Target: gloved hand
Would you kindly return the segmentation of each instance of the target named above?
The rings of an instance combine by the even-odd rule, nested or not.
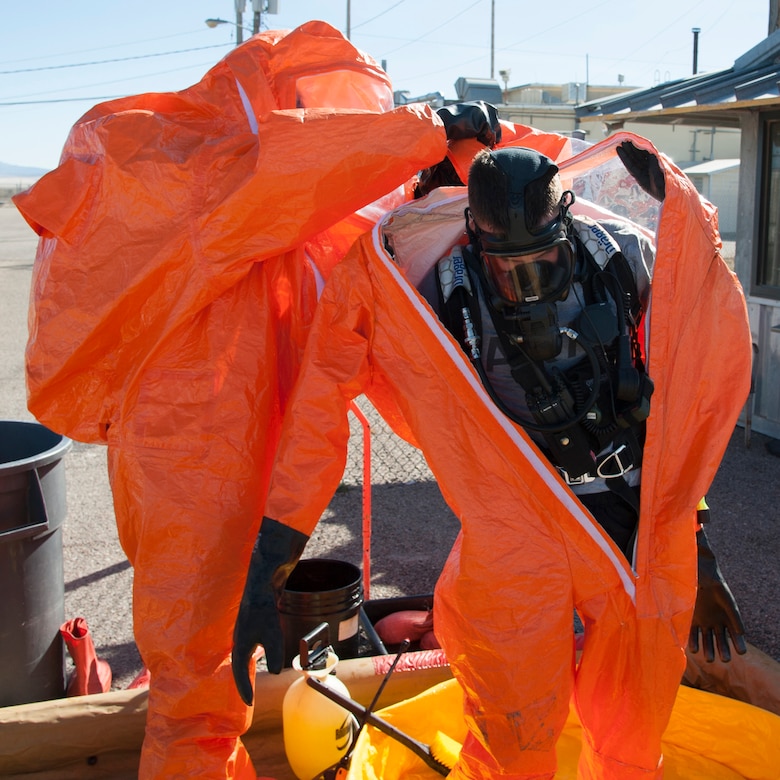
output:
[[[475,138],[483,144],[491,148],[500,143],[502,132],[497,109],[492,105],[480,100],[450,105],[437,109],[437,113],[444,123],[447,140],[451,141]]]
[[[500,143],[502,131],[497,110],[494,106],[483,101],[472,101],[450,105],[437,109],[437,114],[444,123],[447,140],[452,141],[467,139],[476,139],[481,143],[491,148]],[[414,191],[414,198],[420,198],[441,186],[464,186],[449,157],[445,157],[442,161],[420,172],[419,178]]]
[[[299,559],[308,540],[307,536],[272,519],[264,517],[253,551],[233,635],[232,669],[235,682],[241,698],[249,706],[253,700],[252,673],[250,677],[250,665],[257,644],[263,646],[269,672],[277,674],[281,671],[283,663],[283,638],[278,609],[278,603],[288,577]]]
[[[665,197],[665,179],[657,157],[653,154],[637,147],[631,141],[624,141],[615,148],[617,153],[629,173],[633,175],[637,182],[646,192],[659,201],[663,201]]]
[[[747,649],[744,637],[745,628],[735,600],[721,572],[703,529],[697,531],[698,565],[698,589],[689,641],[689,650],[694,653],[699,652],[699,634],[701,632],[705,661],[714,662],[716,644],[721,662],[731,661],[729,638],[738,654],[744,654]]]

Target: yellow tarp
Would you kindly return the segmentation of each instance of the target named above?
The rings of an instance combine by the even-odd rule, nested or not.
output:
[[[683,686],[679,689],[669,724],[663,736],[664,780],[777,780],[780,766],[780,717],[750,704]],[[467,729],[463,716],[463,695],[455,680],[448,680],[413,698],[379,711],[378,715],[406,734],[427,745],[431,745],[435,757],[447,764],[451,757],[452,740],[457,746],[466,738]],[[359,738],[348,774],[348,780],[430,780],[440,776],[401,743],[372,727],[366,727]],[[575,780],[582,741],[581,725],[573,706],[557,745],[558,767],[555,780]]]

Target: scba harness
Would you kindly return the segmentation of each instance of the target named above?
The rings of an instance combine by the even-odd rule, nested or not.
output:
[[[575,281],[583,288],[584,309],[569,327],[559,327],[555,303],[518,306],[508,312],[488,303],[487,307],[513,379],[523,388],[531,419],[521,419],[511,411],[495,391],[481,360],[482,318],[474,287],[481,283],[479,260],[468,247],[455,247],[451,254],[439,262],[437,272],[442,322],[461,344],[494,402],[511,420],[542,437],[547,456],[570,486],[603,478],[608,488],[625,499],[638,514],[637,494],[625,483],[625,473],[640,466],[645,429],[653,386],[644,366],[639,339],[639,325],[643,314],[633,272],[615,240],[598,222],[581,216],[572,220],[569,232],[577,254]],[[548,357],[559,354],[563,336],[579,344],[586,355],[564,370]]]

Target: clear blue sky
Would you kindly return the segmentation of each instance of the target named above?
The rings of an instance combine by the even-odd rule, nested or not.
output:
[[[510,69],[509,86],[532,82],[617,84],[620,73],[626,86],[644,87],[692,73],[693,27],[700,27],[698,63],[700,72],[729,68],[737,57],[767,37],[769,0],[577,0],[536,0],[338,0],[278,0],[279,14],[262,16],[263,28],[293,28],[310,19],[323,19],[346,33],[349,7],[351,41],[387,66],[395,90],[408,90],[414,97],[439,90],[446,98],[455,98],[454,82],[461,76],[486,78],[491,76],[491,4],[495,7],[493,74]],[[102,99],[141,92],[176,90],[194,83],[235,44],[235,0],[49,0],[3,0],[0,33],[0,162],[51,169],[56,166],[68,131],[77,118]],[[203,22],[213,16],[233,22],[210,30]],[[248,0],[243,25],[252,27],[252,4]]]

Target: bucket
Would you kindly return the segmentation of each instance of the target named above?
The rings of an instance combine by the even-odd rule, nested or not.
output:
[[[279,609],[284,640],[284,666],[290,666],[294,657],[299,653],[300,639],[322,623],[327,621],[329,628],[330,642],[338,658],[357,657],[359,645],[359,612],[363,599],[360,569],[350,563],[332,559],[312,558],[300,560],[290,575],[281,596]]]
[[[66,513],[64,456],[73,442],[36,422],[0,421],[0,595],[0,707],[59,698],[65,695],[65,659],[64,644],[59,630],[64,621],[64,581],[61,526]]]

